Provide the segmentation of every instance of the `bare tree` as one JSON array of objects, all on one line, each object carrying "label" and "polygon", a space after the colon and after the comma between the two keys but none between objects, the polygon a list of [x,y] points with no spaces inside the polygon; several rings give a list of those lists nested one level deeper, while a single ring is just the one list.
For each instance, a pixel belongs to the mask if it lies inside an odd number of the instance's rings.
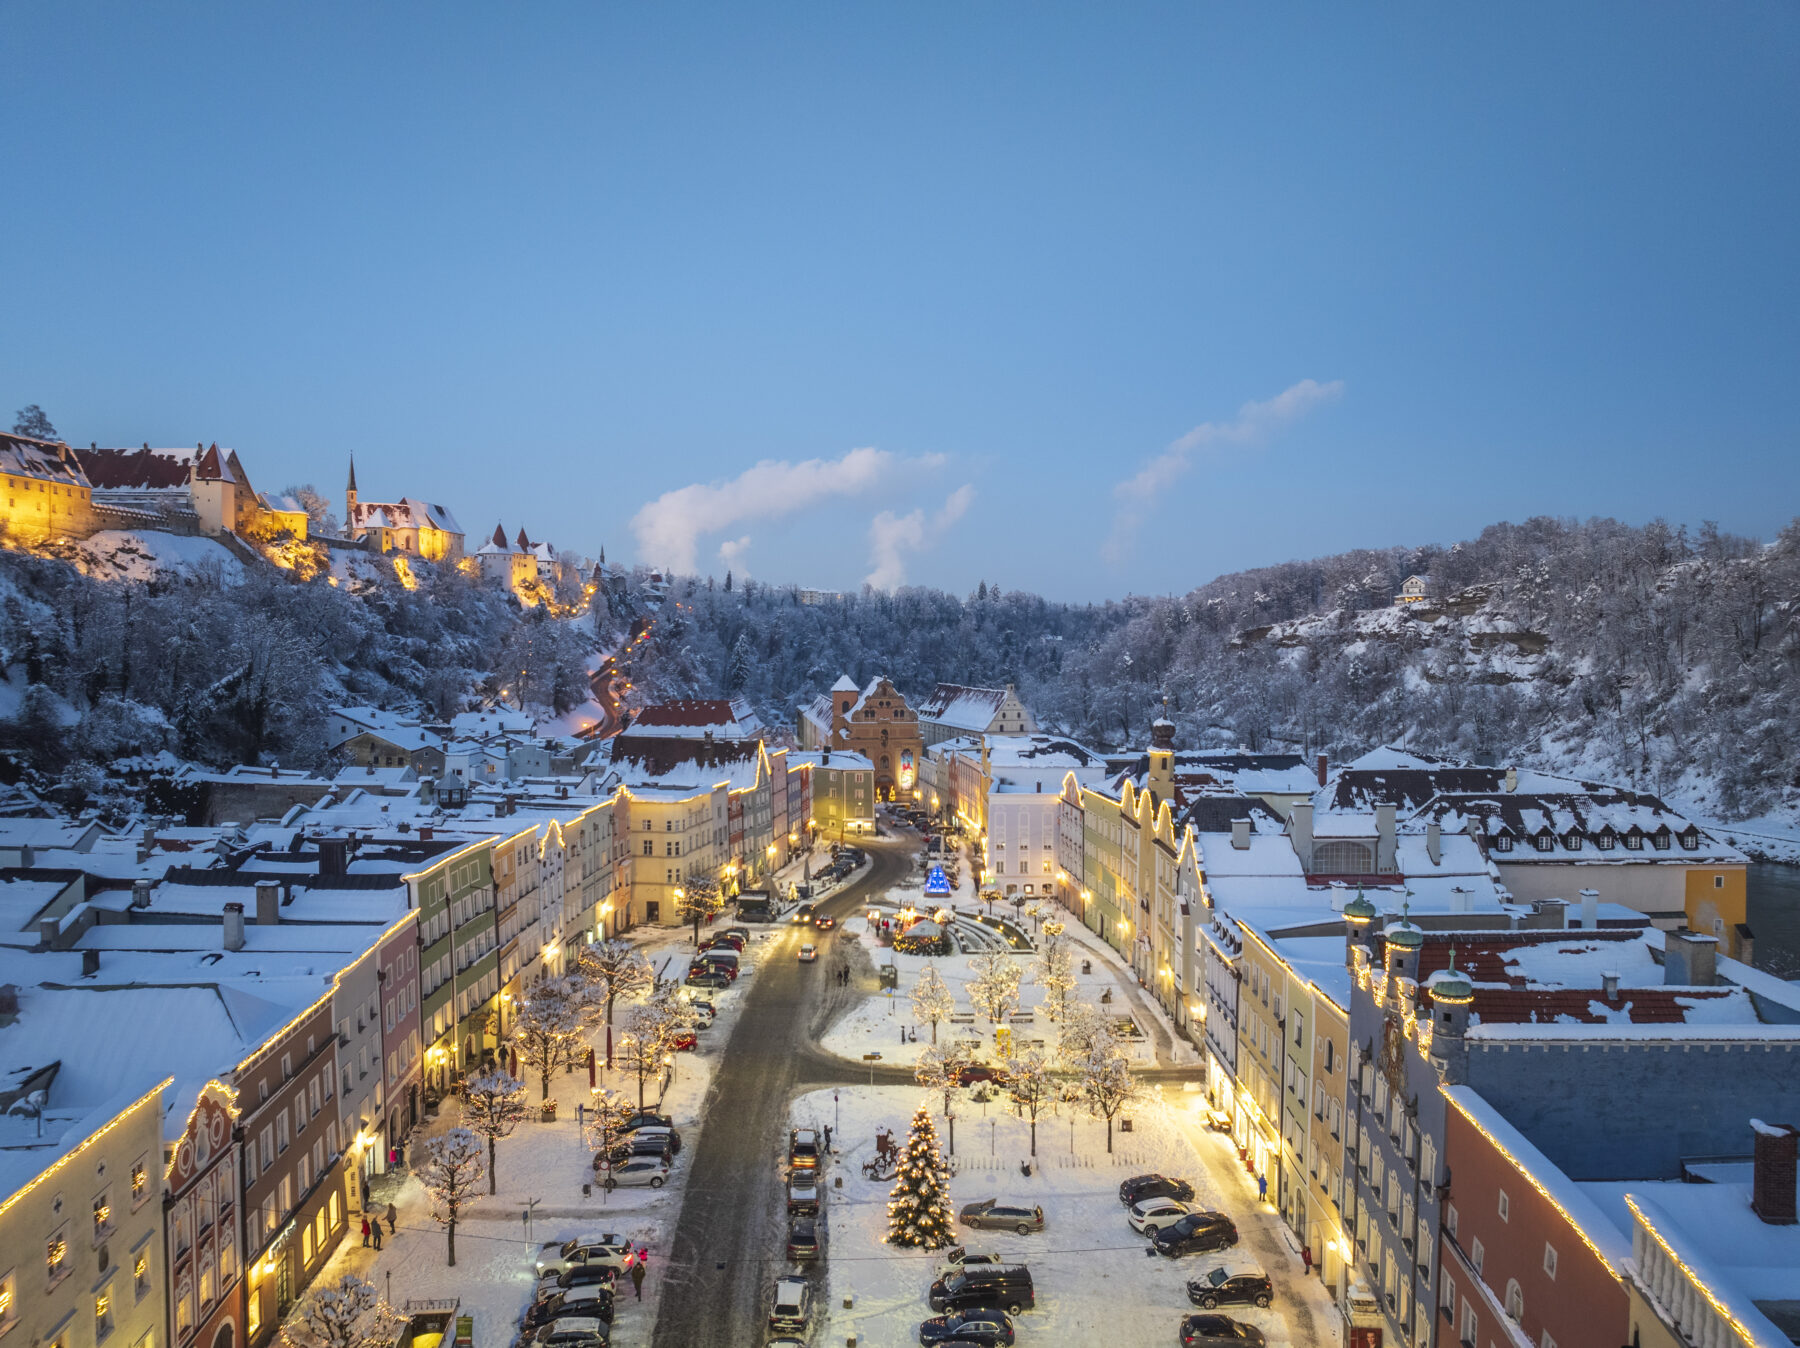
[{"label": "bare tree", "polygon": [[280,1339],[287,1348],[387,1348],[398,1341],[406,1320],[382,1298],[372,1284],[346,1273],[335,1285],[318,1287],[306,1295],[280,1328]]},{"label": "bare tree", "polygon": [[1113,1121],[1123,1107],[1138,1095],[1140,1087],[1122,1047],[1113,1036],[1109,1035],[1094,1045],[1082,1067],[1080,1082],[1081,1092],[1093,1113],[1105,1118],[1107,1125],[1107,1152],[1111,1155],[1113,1139]]},{"label": "bare tree", "polygon": [[448,1266],[456,1266],[455,1231],[462,1210],[477,1198],[486,1167],[483,1141],[467,1128],[453,1128],[442,1136],[426,1139],[413,1170],[432,1199],[431,1215],[447,1232]]},{"label": "bare tree", "polygon": [[927,964],[920,974],[911,995],[915,1016],[920,1021],[931,1025],[932,1045],[937,1045],[938,1024],[948,1020],[955,1011],[955,998],[934,965]]},{"label": "bare tree", "polygon": [[497,1068],[468,1075],[464,1081],[462,1118],[465,1126],[487,1142],[487,1169],[490,1195],[497,1193],[497,1140],[511,1135],[526,1113],[524,1082]]},{"label": "bare tree", "polygon": [[607,1031],[607,1068],[613,1067],[612,1034],[615,1004],[621,996],[629,999],[649,991],[654,983],[654,969],[649,959],[628,942],[614,938],[580,947],[577,957],[577,973],[591,983],[600,985]]},{"label": "bare tree", "polygon": [[60,438],[56,429],[40,406],[34,403],[18,411],[12,430],[14,434],[50,441],[58,441]]},{"label": "bare tree", "polygon": [[1011,1056],[1005,1062],[1006,1088],[1022,1114],[1030,1120],[1030,1154],[1035,1158],[1036,1126],[1040,1114],[1054,1104],[1057,1095],[1055,1083],[1051,1075],[1049,1062],[1040,1051],[1032,1050]]},{"label": "bare tree", "polygon": [[1018,1006],[1022,971],[1016,960],[1005,951],[993,951],[972,960],[975,977],[967,988],[971,1004],[997,1028]]},{"label": "bare tree", "polygon": [[534,986],[527,998],[518,1004],[513,1023],[513,1039],[521,1060],[540,1076],[541,1099],[548,1100],[548,1082],[556,1067],[567,1061],[580,1034],[581,1018],[576,988],[568,979],[548,979]]},{"label": "bare tree", "polygon": [[646,1081],[663,1071],[668,1051],[661,1035],[659,1022],[652,1016],[644,1015],[639,1007],[627,1017],[625,1026],[617,1040],[615,1061],[618,1068],[635,1076],[637,1081],[638,1107],[641,1112],[644,1106]]},{"label": "bare tree", "polygon": [[915,1066],[915,1079],[919,1085],[929,1090],[941,1091],[943,1098],[943,1113],[949,1115],[952,1091],[961,1086],[964,1071],[975,1063],[973,1051],[967,1040],[930,1048],[921,1052]]},{"label": "bare tree", "polygon": [[701,924],[723,911],[724,901],[718,881],[710,876],[702,874],[687,877],[676,891],[675,903],[676,911],[681,920],[693,923],[694,945],[698,949]]},{"label": "bare tree", "polygon": [[1113,1038],[1112,1026],[1107,1017],[1090,1004],[1083,1002],[1066,1008],[1061,1025],[1056,1054],[1062,1065],[1071,1070],[1080,1071],[1095,1049]]}]

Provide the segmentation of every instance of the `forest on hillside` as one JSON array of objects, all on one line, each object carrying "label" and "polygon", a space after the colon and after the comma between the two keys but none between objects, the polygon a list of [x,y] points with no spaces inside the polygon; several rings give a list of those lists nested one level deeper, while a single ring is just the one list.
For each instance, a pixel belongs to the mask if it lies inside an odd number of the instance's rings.
[{"label": "forest on hillside", "polygon": [[[104,797],[118,767],[161,752],[208,764],[328,765],[323,712],[335,702],[364,703],[440,716],[499,699],[561,714],[585,699],[588,664],[641,624],[649,635],[631,659],[632,701],[741,693],[777,728],[845,672],[860,682],[882,673],[916,696],[940,682],[1015,686],[1045,726],[1106,750],[1141,745],[1165,705],[1183,745],[1325,752],[1338,761],[1391,741],[1446,755],[1597,773],[1703,805],[1722,820],[1793,810],[1800,797],[1800,521],[1769,543],[1677,527],[1543,518],[1492,527],[1456,546],[1363,550],[1225,575],[1180,596],[1070,605],[976,583],[966,597],[917,587],[805,604],[796,588],[615,571],[590,612],[556,619],[450,569],[419,565],[404,579],[373,558],[347,584],[269,567],[190,567],[132,579],[90,573],[66,558],[0,552],[0,777],[58,785],[71,803]],[[1424,612],[1398,612],[1392,596],[1409,574],[1430,577]]]}]

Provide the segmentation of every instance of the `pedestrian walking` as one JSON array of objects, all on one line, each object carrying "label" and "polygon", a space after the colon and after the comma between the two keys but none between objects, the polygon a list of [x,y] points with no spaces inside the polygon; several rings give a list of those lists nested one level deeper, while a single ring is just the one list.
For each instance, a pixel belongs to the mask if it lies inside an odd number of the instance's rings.
[{"label": "pedestrian walking", "polygon": [[637,1251],[636,1266],[643,1269],[647,1272],[647,1265],[649,1257],[647,1246],[640,1245]]},{"label": "pedestrian walking", "polygon": [[1303,1264],[1303,1271],[1306,1276],[1311,1274],[1313,1261],[1309,1243],[1303,1246],[1301,1253]]},{"label": "pedestrian walking", "polygon": [[370,1244],[371,1230],[370,1223],[366,1215],[361,1220],[361,1227],[362,1245],[367,1248]]},{"label": "pedestrian walking", "polygon": [[832,1135],[832,1125],[826,1125],[823,1130],[824,1134],[825,1147],[828,1153],[831,1149]]},{"label": "pedestrian walking", "polygon": [[381,1250],[383,1237],[379,1217],[377,1217],[371,1228],[372,1233],[373,1249],[378,1252]]},{"label": "pedestrian walking", "polygon": [[1258,1187],[1259,1201],[1266,1201],[1267,1187],[1267,1179],[1266,1175],[1258,1175]]},{"label": "pedestrian walking", "polygon": [[630,1272],[630,1277],[633,1284],[636,1299],[642,1301],[642,1287],[646,1277],[646,1272],[642,1262],[635,1262]]},{"label": "pedestrian walking", "polygon": [[390,1201],[386,1211],[386,1219],[390,1236],[395,1233],[397,1217],[397,1209],[394,1203]]}]

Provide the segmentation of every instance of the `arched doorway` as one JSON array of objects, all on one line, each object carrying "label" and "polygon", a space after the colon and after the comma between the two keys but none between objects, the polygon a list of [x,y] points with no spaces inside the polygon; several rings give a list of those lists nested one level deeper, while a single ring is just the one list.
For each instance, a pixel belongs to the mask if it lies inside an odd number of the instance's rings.
[{"label": "arched doorway", "polygon": [[228,1321],[219,1328],[212,1342],[211,1348],[234,1348],[235,1332],[233,1324]]}]

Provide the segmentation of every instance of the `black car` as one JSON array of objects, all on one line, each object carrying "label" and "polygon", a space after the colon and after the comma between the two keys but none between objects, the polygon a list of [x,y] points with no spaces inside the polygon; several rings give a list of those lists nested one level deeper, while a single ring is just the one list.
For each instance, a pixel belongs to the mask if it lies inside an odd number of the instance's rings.
[{"label": "black car", "polygon": [[926,1319],[919,1325],[918,1336],[920,1345],[936,1345],[951,1342],[986,1345],[990,1348],[1003,1348],[1014,1343],[1014,1328],[1006,1314],[996,1309],[972,1309]]},{"label": "black car", "polygon": [[672,1117],[652,1111],[641,1111],[623,1120],[618,1127],[618,1132],[625,1132],[639,1127],[650,1126],[673,1127]]},{"label": "black car", "polygon": [[1035,1288],[1030,1269],[1022,1265],[992,1265],[962,1266],[958,1271],[933,1281],[928,1291],[928,1304],[935,1310],[953,1313],[995,1307],[1003,1308],[1009,1315],[1017,1315],[1035,1308]]},{"label": "black car", "polygon": [[655,1157],[672,1164],[675,1150],[664,1135],[651,1135],[641,1138],[623,1138],[614,1143],[609,1154],[616,1165],[633,1157]]},{"label": "black car", "polygon": [[691,968],[685,980],[686,985],[692,987],[703,987],[715,989],[724,989],[730,987],[732,980],[729,975],[714,968],[703,967],[699,968]]},{"label": "black car", "polygon": [[1191,1201],[1194,1196],[1192,1185],[1185,1181],[1165,1177],[1159,1174],[1150,1174],[1132,1178],[1121,1183],[1118,1193],[1121,1203],[1128,1208],[1139,1202],[1154,1198],[1168,1197],[1183,1201]]},{"label": "black car", "polygon": [[1229,1248],[1237,1244],[1238,1234],[1233,1222],[1221,1212],[1197,1212],[1157,1231],[1152,1242],[1158,1253],[1171,1258]]},{"label": "black car", "polygon": [[1191,1303],[1204,1309],[1212,1309],[1224,1304],[1247,1304],[1266,1309],[1273,1301],[1272,1282],[1266,1273],[1254,1265],[1229,1263],[1214,1267],[1188,1282],[1186,1289]]},{"label": "black car", "polygon": [[586,1285],[550,1295],[528,1307],[525,1312],[521,1327],[529,1335],[543,1326],[565,1317],[594,1318],[610,1325],[614,1316],[614,1294],[610,1288],[597,1285]]},{"label": "black car", "polygon": [[792,1224],[787,1245],[787,1258],[796,1262],[808,1262],[818,1258],[821,1251],[818,1222],[815,1217],[800,1217]]},{"label": "black car", "polygon": [[1182,1348],[1263,1348],[1266,1341],[1262,1331],[1224,1315],[1210,1314],[1194,1314],[1183,1319],[1180,1330]]}]

